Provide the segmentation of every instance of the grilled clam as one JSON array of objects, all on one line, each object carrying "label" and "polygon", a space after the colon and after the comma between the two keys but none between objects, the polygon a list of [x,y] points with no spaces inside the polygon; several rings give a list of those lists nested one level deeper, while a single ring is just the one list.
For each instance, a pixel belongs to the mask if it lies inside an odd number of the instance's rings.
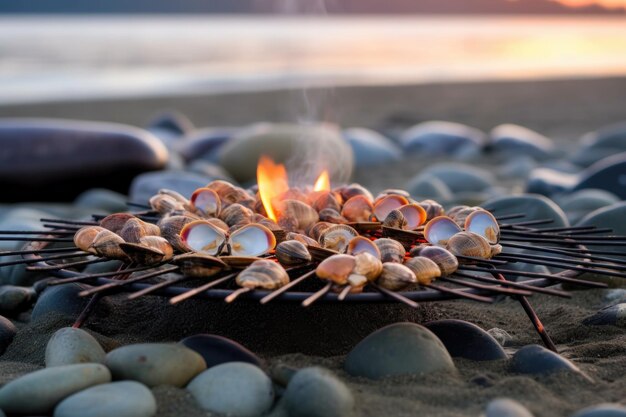
[{"label": "grilled clam", "polygon": [[427,241],[433,245],[440,246],[445,246],[451,237],[462,230],[451,218],[444,216],[439,216],[427,223],[424,231],[424,235]]},{"label": "grilled clam", "polygon": [[173,257],[173,249],[167,240],[159,236],[145,236],[140,238],[138,243],[130,243],[128,242],[120,243],[119,246],[130,259],[140,265],[154,265],[169,260]]},{"label": "grilled clam", "polygon": [[376,282],[382,287],[394,291],[400,291],[405,290],[418,283],[416,276],[410,268],[402,264],[396,263],[384,263],[382,271]]},{"label": "grilled clam", "polygon": [[99,232],[108,229],[98,226],[86,226],[79,229],[74,235],[73,239],[75,246],[84,251],[96,254],[95,249],[91,246],[95,238]]},{"label": "grilled clam", "polygon": [[355,266],[351,274],[361,275],[365,277],[368,281],[372,281],[376,280],[382,271],[383,265],[379,258],[367,252],[362,252],[354,256],[355,260]]},{"label": "grilled clam", "polygon": [[334,209],[330,208],[325,208],[319,212],[319,220],[327,222],[337,224],[344,224],[349,222],[349,220],[342,216],[339,212]]},{"label": "grilled clam", "polygon": [[236,278],[236,283],[240,286],[246,288],[260,288],[268,290],[273,290],[281,287],[289,283],[289,276],[283,267],[279,264],[275,262],[267,260],[257,260],[239,274]]},{"label": "grilled clam", "polygon": [[379,221],[383,221],[392,210],[397,209],[410,203],[405,197],[395,194],[391,194],[383,197],[378,200],[374,205],[373,212],[375,216]]},{"label": "grilled clam", "polygon": [[162,218],[158,223],[162,236],[177,250],[184,252],[189,250],[181,239],[180,234],[181,231],[185,225],[194,221],[194,219],[187,216],[179,215],[177,216],[173,216]]},{"label": "grilled clam", "polygon": [[327,191],[317,193],[317,196],[311,205],[314,209],[320,212],[325,209],[329,208],[339,212],[341,211],[341,206],[337,200],[334,193]]},{"label": "grilled clam", "polygon": [[402,213],[407,222],[406,229],[410,230],[414,230],[426,222],[427,216],[427,212],[419,205],[414,203],[412,204],[408,204],[396,209]]},{"label": "grilled clam", "polygon": [[402,263],[404,261],[404,257],[406,253],[404,246],[399,242],[393,239],[387,238],[377,239],[374,243],[378,248],[381,255],[381,259],[383,263],[390,262]]},{"label": "grilled clam", "polygon": [[124,226],[127,221],[132,218],[135,218],[135,216],[129,213],[114,213],[103,218],[100,222],[100,226],[114,233],[119,233]]},{"label": "grilled clam", "polygon": [[160,235],[160,230],[158,226],[145,222],[138,218],[134,217],[127,220],[122,228],[119,233],[123,240],[130,243],[139,243],[140,238],[146,236],[156,236]]},{"label": "grilled clam", "polygon": [[447,249],[453,254],[459,256],[475,257],[477,258],[488,259],[496,255],[501,252],[502,248],[499,244],[491,245],[486,238],[475,233],[464,231],[465,232],[460,232],[451,237],[447,243]]},{"label": "grilled clam", "polygon": [[235,203],[241,204],[247,207],[253,207],[256,200],[242,188],[234,186],[226,181],[220,180],[215,180],[208,184],[205,188],[211,189],[217,193],[222,204],[222,207]]},{"label": "grilled clam", "polygon": [[492,245],[498,243],[500,236],[500,231],[498,223],[494,216],[488,211],[480,209],[469,214],[466,219],[464,226],[466,231],[478,234],[484,237]]},{"label": "grilled clam", "polygon": [[277,260],[283,265],[297,265],[310,262],[312,258],[305,244],[296,240],[288,240],[282,242],[276,246],[276,250],[275,252]]},{"label": "grilled clam", "polygon": [[152,209],[158,213],[162,215],[167,215],[171,213],[177,212],[181,212],[185,210],[185,205],[172,196],[165,194],[157,194],[150,198],[149,203]]},{"label": "grilled clam", "polygon": [[366,195],[356,195],[345,202],[341,211],[341,215],[350,221],[355,222],[365,222],[370,221],[373,210],[373,205]]},{"label": "grilled clam", "polygon": [[459,264],[456,256],[446,249],[438,246],[425,246],[416,251],[415,252],[415,256],[422,256],[430,259],[435,262],[441,271],[442,275],[447,276],[457,271]]},{"label": "grilled clam", "polygon": [[421,207],[425,210],[427,216],[426,221],[429,221],[439,216],[444,216],[445,212],[444,208],[437,202],[431,199],[427,199],[420,202],[419,203]]},{"label": "grilled clam", "polygon": [[229,226],[251,223],[254,212],[250,209],[238,203],[232,203],[227,207],[221,210],[220,216],[219,218],[223,221]]},{"label": "grilled clam", "polygon": [[340,194],[344,202],[345,202],[351,198],[358,195],[362,195],[366,197],[369,201],[373,201],[373,197],[371,193],[365,188],[359,184],[354,183],[352,184],[340,187],[334,190]]},{"label": "grilled clam", "polygon": [[278,206],[279,218],[278,223],[284,230],[293,231],[303,231],[312,225],[319,221],[319,216],[317,211],[307,204],[301,201],[295,200],[282,200]]},{"label": "grilled clam", "polygon": [[211,255],[217,255],[221,253],[227,242],[227,235],[223,230],[204,220],[196,220],[185,225],[180,232],[180,237],[183,244],[187,251],[191,251]]},{"label": "grilled clam", "polygon": [[348,284],[348,278],[354,269],[356,262],[354,256],[342,254],[338,254],[329,257],[322,261],[316,268],[316,274],[319,278],[327,280],[339,285],[344,285]]},{"label": "grilled clam", "polygon": [[392,228],[401,229],[405,229],[407,226],[407,220],[399,209],[394,209],[387,215],[383,222],[383,226]]},{"label": "grilled clam", "polygon": [[374,242],[363,236],[357,236],[349,241],[347,250],[347,254],[352,255],[356,255],[360,253],[369,253],[379,259],[381,259],[381,255],[380,251]]},{"label": "grilled clam", "polygon": [[313,246],[315,247],[320,246],[318,241],[310,237],[303,234],[293,232],[289,232],[285,235],[286,240],[294,240],[298,241],[302,243],[306,246]]},{"label": "grilled clam", "polygon": [[333,224],[328,222],[317,222],[306,229],[306,233],[308,236],[316,241],[321,243],[321,237],[324,232],[329,228],[333,226]]},{"label": "grilled clam", "polygon": [[230,247],[230,254],[234,256],[257,256],[265,254],[272,250],[276,245],[276,240],[274,235],[271,230],[259,224],[250,224],[244,226],[231,234],[228,243]]},{"label": "grilled clam", "polygon": [[208,278],[228,268],[226,264],[218,258],[213,256],[197,253],[186,253],[173,257],[172,262],[179,267],[181,272],[185,276],[191,278]]},{"label": "grilled clam", "polygon": [[109,259],[128,260],[128,257],[120,247],[120,244],[125,241],[118,235],[106,229],[101,231],[95,236],[90,248],[98,255]]},{"label": "grilled clam", "polygon": [[324,231],[320,237],[320,242],[324,248],[330,249],[342,253],[346,251],[350,241],[355,237],[359,235],[355,229],[347,225],[339,224],[341,225],[332,225]]},{"label": "grilled clam", "polygon": [[428,285],[435,279],[441,276],[441,271],[435,262],[428,258],[420,256],[411,258],[406,261],[405,264],[414,274],[416,279],[420,284],[424,285]]},{"label": "grilled clam", "polygon": [[200,188],[195,190],[190,199],[190,208],[195,212],[208,217],[218,217],[221,210],[221,201],[219,196],[216,191],[208,188]]}]

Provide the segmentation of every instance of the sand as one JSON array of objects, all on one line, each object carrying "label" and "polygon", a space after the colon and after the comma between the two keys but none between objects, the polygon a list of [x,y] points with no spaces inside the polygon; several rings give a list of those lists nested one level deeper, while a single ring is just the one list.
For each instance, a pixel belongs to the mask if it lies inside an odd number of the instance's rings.
[{"label": "sand", "polygon": [[[511,353],[524,345],[541,342],[518,302],[509,299],[490,305],[459,301],[427,303],[414,312],[403,306],[318,306],[304,314],[298,305],[259,306],[243,303],[230,307],[203,301],[191,301],[172,308],[157,297],[126,303],[118,295],[106,298],[86,325],[108,350],[122,344],[144,341],[175,341],[186,335],[207,331],[228,335],[255,351],[267,361],[269,368],[279,363],[298,367],[321,365],[334,370],[351,388],[357,399],[357,416],[479,416],[489,399],[506,396],[518,400],[539,417],[567,416],[582,408],[604,402],[624,401],[626,391],[626,331],[615,326],[585,326],[580,322],[603,306],[606,290],[574,291],[572,300],[536,295],[530,299],[562,355],[571,360],[593,379],[593,383],[577,375],[560,374],[544,377],[520,376],[507,371],[507,361],[477,362],[454,359],[459,372],[371,381],[348,376],[341,368],[344,353],[361,338],[376,328],[391,322],[409,320],[417,322],[448,318],[468,320],[487,330],[496,326],[510,333],[514,339],[506,349]],[[350,87],[308,92],[310,102],[320,105],[310,114],[302,116],[303,98],[301,91],[282,91],[214,96],[205,95],[146,99],[9,106],[0,106],[0,117],[62,117],[120,122],[142,125],[160,109],[174,108],[183,112],[198,126],[241,125],[261,120],[290,121],[324,114],[327,120],[346,126],[367,126],[391,132],[416,122],[432,119],[452,120],[485,129],[507,122],[519,123],[539,131],[570,147],[586,131],[626,118],[626,79],[591,79],[581,80],[455,84],[385,87]],[[46,341],[55,329],[72,323],[72,318],[54,315],[36,323],[18,322],[20,330],[14,342],[0,359],[0,383],[42,366]],[[355,178],[375,190],[405,182],[423,167],[423,161],[410,160],[395,166],[355,172]],[[167,387],[153,389],[159,404],[158,417],[211,415],[198,409],[185,390]],[[484,158],[478,164],[489,169],[490,161]]]}]

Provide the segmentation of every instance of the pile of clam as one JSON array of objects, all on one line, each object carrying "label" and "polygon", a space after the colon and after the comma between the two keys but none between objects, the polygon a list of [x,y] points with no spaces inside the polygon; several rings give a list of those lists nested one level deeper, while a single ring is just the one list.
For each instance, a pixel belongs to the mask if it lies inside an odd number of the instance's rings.
[{"label": "pile of clam", "polygon": [[447,211],[433,200],[415,201],[403,190],[388,190],[375,197],[364,187],[354,184],[340,187],[330,191],[310,191],[293,188],[272,203],[278,221],[269,219],[257,191],[244,189],[219,180],[198,189],[188,198],[170,190],[162,190],[150,199],[150,210],[140,213],[116,213],[103,218],[97,226],[85,226],[75,233],[74,242],[78,248],[103,258],[121,260],[129,264],[158,266],[167,263],[177,265],[184,276],[207,278],[226,270],[240,270],[235,282],[244,289],[276,290],[290,283],[289,269],[310,267],[327,286],[343,295],[361,292],[369,283],[392,291],[405,291],[427,286],[437,278],[455,273],[460,263],[470,263],[496,255],[500,252],[498,223],[492,214],[478,207],[458,206]]}]

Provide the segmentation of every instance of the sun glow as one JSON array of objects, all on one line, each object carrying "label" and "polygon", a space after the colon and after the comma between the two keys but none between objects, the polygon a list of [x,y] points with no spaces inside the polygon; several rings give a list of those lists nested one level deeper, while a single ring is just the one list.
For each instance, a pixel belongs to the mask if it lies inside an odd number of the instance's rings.
[{"label": "sun glow", "polygon": [[599,5],[604,7],[613,8],[626,8],[626,0],[557,0],[561,3],[567,6],[574,7],[579,7],[593,5]]}]

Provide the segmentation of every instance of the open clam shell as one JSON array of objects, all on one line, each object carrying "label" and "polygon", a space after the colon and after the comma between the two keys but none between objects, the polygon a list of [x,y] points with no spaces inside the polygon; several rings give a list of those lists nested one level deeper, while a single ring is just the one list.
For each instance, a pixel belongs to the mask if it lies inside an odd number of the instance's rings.
[{"label": "open clam shell", "polygon": [[221,209],[221,201],[219,196],[216,191],[208,188],[200,188],[195,190],[190,199],[190,205],[192,210],[205,216],[214,217],[219,216]]},{"label": "open clam shell", "polygon": [[383,197],[378,200],[374,205],[373,212],[375,216],[379,221],[383,221],[392,210],[397,209],[410,203],[405,197],[395,194],[391,194]]},{"label": "open clam shell", "polygon": [[409,204],[399,207],[397,210],[402,213],[406,221],[406,225],[407,226],[403,227],[409,230],[414,230],[426,222],[427,214],[425,210],[418,204],[412,203],[414,204]]},{"label": "open clam shell", "polygon": [[379,249],[374,242],[367,238],[363,236],[358,236],[349,241],[347,250],[347,254],[355,256],[360,253],[368,253],[374,256],[378,259],[381,259],[381,254]]},{"label": "open clam shell", "polygon": [[257,256],[266,254],[276,247],[276,239],[271,230],[264,226],[259,224],[253,223],[242,227],[232,233],[229,240],[230,248],[230,254],[234,256]]},{"label": "open clam shell", "polygon": [[366,195],[355,195],[345,202],[341,211],[341,215],[350,221],[355,222],[365,222],[370,221],[373,210],[373,205]]},{"label": "open clam shell", "polygon": [[346,251],[350,241],[355,237],[359,235],[355,229],[349,226],[341,224],[342,225],[335,225],[331,226],[321,235],[320,240],[323,247],[329,249],[342,253]]},{"label": "open clam shell", "polygon": [[213,255],[220,254],[227,240],[227,235],[223,230],[209,222],[202,220],[197,220],[185,225],[180,232],[181,241],[186,246],[187,250],[204,254]]},{"label": "open clam shell", "polygon": [[450,218],[445,216],[439,216],[427,223],[424,230],[424,235],[427,241],[433,245],[441,246],[445,246],[450,238],[457,233],[462,231],[461,227]]},{"label": "open clam shell", "polygon": [[497,244],[500,237],[500,231],[498,223],[494,216],[489,212],[485,210],[477,210],[468,215],[465,221],[465,231],[472,232],[481,235],[491,244]]}]

